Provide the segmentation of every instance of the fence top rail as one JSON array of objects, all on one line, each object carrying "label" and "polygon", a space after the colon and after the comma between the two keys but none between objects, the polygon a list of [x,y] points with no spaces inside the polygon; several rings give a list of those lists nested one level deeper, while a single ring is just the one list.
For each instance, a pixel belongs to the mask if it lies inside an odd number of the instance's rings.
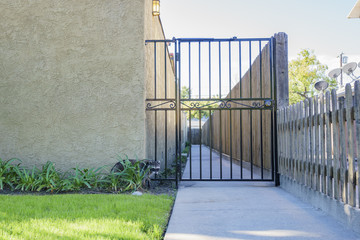
[{"label": "fence top rail", "polygon": [[163,39],[155,39],[145,40],[145,43],[169,42],[171,42],[169,43],[178,41],[181,42],[227,42],[231,41],[236,42],[244,42],[249,41],[247,42],[266,41],[271,41],[272,38],[240,38],[234,37],[232,38],[183,38]]}]

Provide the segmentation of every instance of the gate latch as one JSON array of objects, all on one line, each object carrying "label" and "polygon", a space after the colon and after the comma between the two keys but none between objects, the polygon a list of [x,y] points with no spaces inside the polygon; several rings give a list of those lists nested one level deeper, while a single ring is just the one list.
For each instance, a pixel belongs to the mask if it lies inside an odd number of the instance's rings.
[{"label": "gate latch", "polygon": [[266,107],[271,107],[272,105],[272,100],[266,100],[265,99],[264,104]]}]

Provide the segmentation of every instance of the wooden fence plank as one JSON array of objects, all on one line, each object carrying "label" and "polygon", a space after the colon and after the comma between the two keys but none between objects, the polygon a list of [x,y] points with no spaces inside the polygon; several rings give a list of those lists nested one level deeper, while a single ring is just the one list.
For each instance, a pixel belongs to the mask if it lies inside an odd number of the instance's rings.
[{"label": "wooden fence plank", "polygon": [[280,153],[279,151],[280,159],[280,172],[283,176],[284,174],[284,164],[283,166],[284,160],[284,138],[285,140],[284,131],[284,123],[285,125],[284,118],[284,109],[281,109],[280,112],[280,125],[281,123],[279,130],[280,128]]},{"label": "wooden fence plank", "polygon": [[356,139],[357,145],[356,143],[357,149],[357,183],[358,193],[357,200],[359,203],[359,209],[360,207],[360,161],[360,83],[359,81],[355,81],[354,86],[355,99],[354,103],[355,111],[355,117],[356,135]]},{"label": "wooden fence plank", "polygon": [[300,103],[297,103],[296,107],[297,115],[296,128],[297,144],[296,142],[297,150],[297,157],[295,167],[295,174],[296,172],[295,180],[298,181],[299,181],[299,174],[300,176],[299,169],[299,165],[301,158],[301,135],[300,128],[301,110],[300,106],[301,107]]},{"label": "wooden fence plank", "polygon": [[304,101],[305,107],[305,149],[306,155],[304,159],[304,184],[309,186],[308,177],[309,171],[308,167],[309,157],[309,144],[310,140],[309,133],[309,120],[309,102],[306,98]]},{"label": "wooden fence plank", "polygon": [[325,123],[326,127],[326,140],[325,138],[326,144],[326,156],[327,164],[326,173],[327,191],[327,195],[331,197],[332,197],[333,192],[331,172],[332,162],[332,158],[331,139],[331,135],[330,116],[330,93],[328,90],[325,95],[326,105]]},{"label": "wooden fence plank", "polygon": [[300,152],[301,156],[299,162],[299,168],[298,166],[299,172],[299,181],[300,183],[304,183],[303,180],[304,171],[303,170],[303,161],[305,156],[304,152],[305,148],[304,139],[304,109],[303,102],[300,102],[300,137],[301,139],[299,144],[300,146]]},{"label": "wooden fence plank", "polygon": [[334,154],[333,162],[333,166],[334,186],[334,195],[335,199],[339,200],[340,199],[339,190],[339,176],[338,172],[340,164],[339,159],[339,131],[337,119],[337,96],[336,91],[334,88],[331,92],[332,106],[332,119],[333,139],[333,156]]},{"label": "wooden fence plank", "polygon": [[285,114],[284,112],[285,118],[285,137],[285,155],[284,168],[285,176],[289,176],[288,172],[288,168],[289,152],[289,120],[288,116],[289,108],[285,108]]},{"label": "wooden fence plank", "polygon": [[279,169],[279,173],[282,174],[281,166],[282,150],[282,131],[281,127],[282,127],[281,110],[280,108],[276,113],[277,121],[277,131],[278,139],[277,137],[278,153],[278,157],[279,161],[278,165]]},{"label": "wooden fence plank", "polygon": [[340,140],[339,138],[340,146],[340,166],[341,172],[340,170],[341,193],[342,199],[344,203],[348,203],[347,192],[347,179],[345,176],[346,171],[347,167],[346,154],[346,140],[345,129],[344,112],[343,112],[345,105],[345,100],[342,96],[340,99],[339,97],[339,124]]},{"label": "wooden fence plank", "polygon": [[315,115],[314,123],[315,146],[315,150],[314,173],[314,182],[313,187],[318,191],[320,191],[320,181],[318,168],[319,164],[319,148],[320,150],[319,141],[319,132],[318,115],[319,111],[318,110],[318,98],[316,95],[314,98],[314,117]]},{"label": "wooden fence plank", "polygon": [[289,134],[290,138],[289,145],[290,146],[289,149],[290,153],[289,156],[289,160],[288,171],[290,179],[294,178],[293,177],[293,168],[294,150],[294,137],[293,126],[294,120],[293,111],[294,107],[292,104],[289,108],[289,119],[290,125]]},{"label": "wooden fence plank", "polygon": [[346,119],[348,138],[348,170],[349,192],[349,205],[354,206],[356,206],[356,200],[355,196],[356,188],[354,178],[355,167],[354,156],[354,149],[353,145],[354,141],[353,130],[353,123],[351,115],[351,111],[353,104],[352,91],[351,86],[350,84],[346,84],[346,115]]},{"label": "wooden fence plank", "polygon": [[310,150],[309,154],[308,170],[309,168],[308,175],[308,186],[311,188],[313,185],[313,167],[312,169],[314,158],[314,136],[313,117],[313,100],[311,97],[309,100],[309,140],[310,138],[309,144]]},{"label": "wooden fence plank", "polygon": [[325,165],[325,138],[324,119],[324,94],[321,94],[320,99],[320,143],[321,150],[320,148],[321,154],[320,168],[321,172],[321,192],[325,194],[326,192],[326,184]]}]

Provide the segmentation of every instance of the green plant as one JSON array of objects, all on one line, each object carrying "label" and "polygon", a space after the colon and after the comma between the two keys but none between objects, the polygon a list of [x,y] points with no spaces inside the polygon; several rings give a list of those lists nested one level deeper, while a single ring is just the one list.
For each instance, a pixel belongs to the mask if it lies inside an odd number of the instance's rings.
[{"label": "green plant", "polygon": [[53,192],[56,188],[56,186],[60,179],[60,174],[55,168],[53,163],[49,161],[42,167],[42,168],[40,172],[38,174],[35,182],[36,190],[39,191],[44,190]]},{"label": "green plant", "polygon": [[104,169],[104,165],[103,167],[95,168],[89,168],[91,169],[86,168],[80,171],[80,173],[85,182],[87,182],[90,186],[92,188],[98,188],[103,181],[104,181],[102,176],[103,176],[102,170]]},{"label": "green plant", "polygon": [[13,188],[13,182],[16,180],[14,179],[16,176],[16,168],[17,168],[19,164],[16,166],[12,165],[13,162],[17,160],[18,162],[19,160],[14,158],[6,161],[3,161],[0,157],[0,190],[3,190],[5,186],[9,186],[9,187]]},{"label": "green plant", "polygon": [[144,184],[144,183],[147,179],[148,175],[150,169],[146,168],[146,166],[145,165],[141,166],[141,161],[137,160],[135,162],[131,162],[128,158],[127,156],[123,158],[119,156],[119,161],[122,165],[124,170],[121,171],[120,184],[124,186],[123,191],[135,191],[142,188]]},{"label": "green plant", "polygon": [[37,175],[38,169],[35,167],[33,167],[31,171],[28,170],[24,168],[17,168],[15,169],[17,176],[16,175],[16,180],[14,181],[14,185],[16,185],[15,189],[23,191],[34,191],[36,188]]},{"label": "green plant", "polygon": [[102,182],[102,187],[106,189],[110,189],[112,191],[119,192],[117,191],[122,191],[122,188],[123,184],[121,180],[122,176],[122,172],[111,172],[107,175],[106,175]]},{"label": "green plant", "polygon": [[83,171],[77,167],[72,169],[76,172],[75,173],[74,175],[69,177],[69,179],[72,184],[72,189],[77,191],[83,188],[86,188],[91,189],[91,186],[87,179],[85,178],[84,177]]}]

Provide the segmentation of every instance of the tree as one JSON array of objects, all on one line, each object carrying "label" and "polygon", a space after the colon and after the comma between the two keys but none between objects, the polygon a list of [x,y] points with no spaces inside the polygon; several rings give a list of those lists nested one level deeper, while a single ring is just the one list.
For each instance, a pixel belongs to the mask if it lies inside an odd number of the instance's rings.
[{"label": "tree", "polygon": [[312,97],[319,93],[314,86],[317,81],[323,80],[329,83],[329,89],[333,89],[337,88],[337,83],[335,79],[330,78],[325,75],[325,71],[329,68],[325,64],[321,64],[315,55],[313,50],[303,49],[298,55],[297,59],[293,60],[289,64],[289,103],[293,104],[297,102],[302,101],[307,98]]}]

